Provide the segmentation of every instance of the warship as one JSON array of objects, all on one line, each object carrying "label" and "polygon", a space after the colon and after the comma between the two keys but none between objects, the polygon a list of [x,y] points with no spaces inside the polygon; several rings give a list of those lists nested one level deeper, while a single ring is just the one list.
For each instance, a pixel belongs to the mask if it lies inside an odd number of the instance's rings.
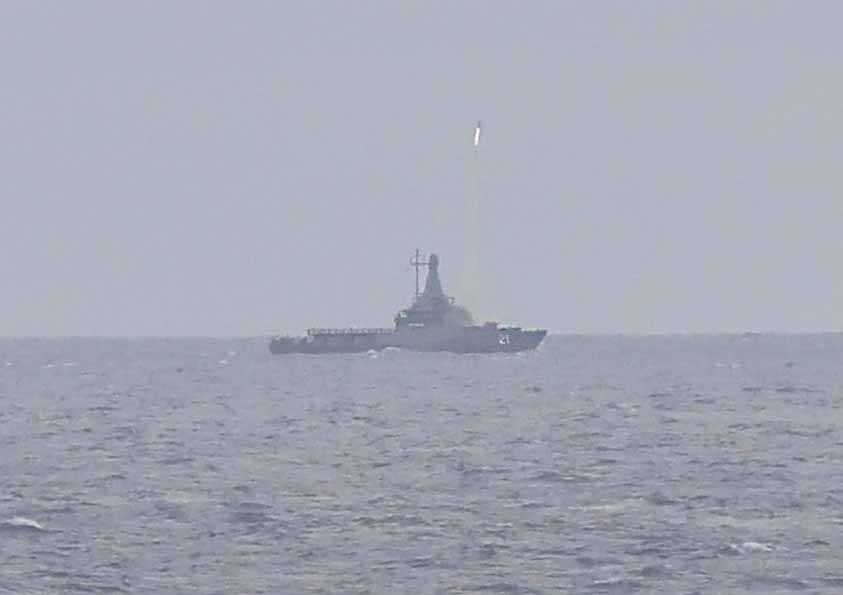
[{"label": "warship", "polygon": [[[306,353],[314,354],[363,352],[393,348],[417,351],[443,351],[461,353],[517,352],[534,349],[543,341],[547,331],[543,329],[526,329],[510,326],[500,326],[495,322],[475,324],[469,311],[444,293],[438,271],[439,261],[437,255],[431,253],[427,260],[421,260],[418,249],[410,263],[415,269],[416,281],[414,298],[410,307],[399,311],[394,319],[394,328],[309,328],[305,336],[276,336],[271,339],[269,347],[272,354]],[[419,292],[419,270],[427,266],[427,274],[423,291]]]}]

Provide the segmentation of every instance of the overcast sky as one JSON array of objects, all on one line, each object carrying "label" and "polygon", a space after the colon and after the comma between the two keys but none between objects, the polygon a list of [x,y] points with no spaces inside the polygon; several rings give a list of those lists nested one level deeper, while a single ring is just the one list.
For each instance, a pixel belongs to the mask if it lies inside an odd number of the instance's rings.
[{"label": "overcast sky", "polygon": [[[440,254],[444,290],[457,298],[465,245],[467,199],[479,196],[479,270],[477,315],[557,332],[843,331],[843,285],[840,262],[843,227],[843,34],[843,3],[834,1],[582,2],[65,2],[0,2],[0,335],[263,335],[315,326],[389,326],[396,310],[409,304],[414,279],[406,263],[415,248]],[[476,162],[472,145],[474,122],[484,120],[484,138]]]}]

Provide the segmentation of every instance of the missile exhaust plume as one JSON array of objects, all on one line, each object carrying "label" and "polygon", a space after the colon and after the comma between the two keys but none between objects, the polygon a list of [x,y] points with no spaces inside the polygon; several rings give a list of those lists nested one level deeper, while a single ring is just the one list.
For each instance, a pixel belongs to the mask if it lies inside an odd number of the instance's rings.
[{"label": "missile exhaust plume", "polygon": [[465,205],[464,236],[464,259],[460,285],[463,302],[468,308],[476,312],[478,305],[478,292],[479,254],[478,247],[479,239],[480,179],[480,171],[479,148],[482,126],[481,121],[478,120],[475,128],[473,140],[474,144],[474,157],[470,165],[470,187],[466,197]]}]

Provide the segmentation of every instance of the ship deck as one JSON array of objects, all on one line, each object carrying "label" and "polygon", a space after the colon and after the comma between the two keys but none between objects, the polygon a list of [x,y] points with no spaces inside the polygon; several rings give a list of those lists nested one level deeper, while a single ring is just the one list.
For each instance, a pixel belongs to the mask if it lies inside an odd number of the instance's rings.
[{"label": "ship deck", "polygon": [[312,337],[321,336],[337,336],[360,335],[381,335],[394,333],[394,329],[390,328],[308,328],[307,335]]}]

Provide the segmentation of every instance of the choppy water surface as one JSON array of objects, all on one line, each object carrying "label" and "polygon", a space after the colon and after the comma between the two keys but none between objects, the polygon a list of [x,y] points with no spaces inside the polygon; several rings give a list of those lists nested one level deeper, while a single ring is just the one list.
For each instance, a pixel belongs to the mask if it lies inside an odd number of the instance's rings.
[{"label": "choppy water surface", "polygon": [[340,356],[270,356],[263,340],[0,340],[0,592],[17,593],[746,593],[843,592],[843,335],[733,337],[551,337],[538,352],[519,355],[467,356],[400,352]]}]

